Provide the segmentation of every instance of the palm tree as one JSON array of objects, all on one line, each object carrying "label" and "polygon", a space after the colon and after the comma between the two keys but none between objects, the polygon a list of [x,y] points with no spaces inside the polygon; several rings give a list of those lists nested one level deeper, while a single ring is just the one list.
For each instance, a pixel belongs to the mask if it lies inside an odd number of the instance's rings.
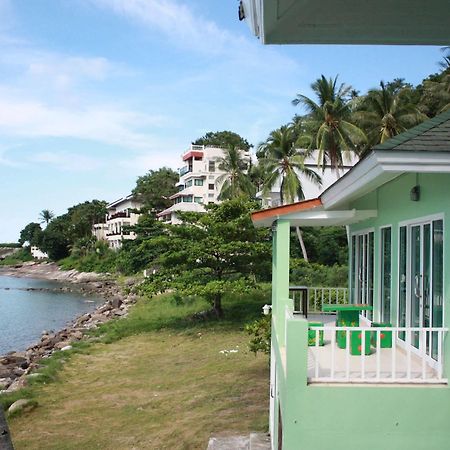
[{"label": "palm tree", "polygon": [[352,153],[359,153],[360,146],[365,143],[367,139],[363,131],[357,126],[351,122],[352,104],[350,98],[353,92],[352,87],[342,83],[338,86],[337,81],[338,77],[327,79],[323,75],[310,86],[317,97],[317,102],[307,96],[300,94],[292,101],[292,105],[301,105],[305,107],[308,113],[306,126],[309,131],[309,149],[319,149],[318,158],[318,165],[324,170],[328,162],[338,176],[345,157],[350,158]]},{"label": "palm tree", "polygon": [[369,144],[374,145],[381,143],[399,134],[426,119],[426,116],[419,111],[418,108],[405,97],[402,97],[402,90],[395,91],[382,81],[380,83],[380,89],[374,89],[370,90],[363,100],[360,106],[360,111],[355,113],[355,119],[367,130],[367,134],[369,138]]},{"label": "palm tree", "polygon": [[246,172],[248,168],[248,163],[242,158],[242,151],[233,145],[229,145],[224,151],[224,156],[218,159],[218,168],[225,172],[217,178],[216,183],[217,185],[221,185],[221,189],[219,197],[220,200],[226,199],[230,199],[241,196],[253,196],[255,192],[255,189],[249,177]]},{"label": "palm tree", "polygon": [[437,112],[438,114],[445,111],[450,108],[450,56],[449,59],[449,67],[440,74],[439,79],[435,81],[428,80],[424,82],[425,93],[436,100],[437,104]]},{"label": "palm tree", "polygon": [[47,209],[45,209],[41,211],[39,215],[40,223],[44,223],[47,225],[54,217],[54,213],[51,211]]},{"label": "palm tree", "polygon": [[[267,140],[260,147],[266,156],[260,160],[266,172],[266,176],[263,185],[263,192],[267,193],[275,184],[280,183],[280,196],[281,204],[291,203],[295,201],[304,199],[304,193],[300,177],[303,176],[315,183],[321,185],[321,177],[313,170],[305,166],[305,158],[309,153],[296,149],[296,140],[297,137],[295,127],[283,126],[281,128],[272,132]],[[300,228],[296,227],[297,233],[305,262],[308,258]]]}]

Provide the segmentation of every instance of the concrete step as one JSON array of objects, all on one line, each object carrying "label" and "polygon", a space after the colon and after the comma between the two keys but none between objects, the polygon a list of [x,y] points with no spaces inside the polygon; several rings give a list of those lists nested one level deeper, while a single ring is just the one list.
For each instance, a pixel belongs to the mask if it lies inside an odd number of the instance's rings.
[{"label": "concrete step", "polygon": [[268,434],[262,433],[251,433],[250,435],[249,450],[270,450],[270,438]]},{"label": "concrete step", "polygon": [[207,450],[270,450],[270,439],[268,434],[262,433],[251,433],[250,436],[219,436],[211,437],[208,444]]},{"label": "concrete step", "polygon": [[208,445],[207,450],[249,450],[250,436],[224,436],[222,437],[210,437]]}]

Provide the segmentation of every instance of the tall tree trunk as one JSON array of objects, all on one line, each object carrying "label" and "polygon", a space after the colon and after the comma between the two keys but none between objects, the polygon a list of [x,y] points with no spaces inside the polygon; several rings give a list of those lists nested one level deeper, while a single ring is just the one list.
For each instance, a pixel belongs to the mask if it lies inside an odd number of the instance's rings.
[{"label": "tall tree trunk", "polygon": [[303,239],[302,233],[300,227],[297,226],[296,229],[297,236],[299,241],[302,252],[303,257],[306,262],[309,262],[307,253],[305,245]]},{"label": "tall tree trunk", "polygon": [[214,296],[213,305],[213,309],[218,318],[223,318],[224,315],[221,303],[222,296],[221,294],[217,294]]}]

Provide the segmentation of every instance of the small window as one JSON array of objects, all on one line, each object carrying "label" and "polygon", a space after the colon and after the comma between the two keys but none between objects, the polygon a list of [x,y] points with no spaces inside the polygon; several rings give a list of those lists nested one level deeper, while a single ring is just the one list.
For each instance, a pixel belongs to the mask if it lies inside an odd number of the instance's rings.
[{"label": "small window", "polygon": [[215,186],[214,184],[209,184],[208,186],[209,190],[214,190]]},{"label": "small window", "polygon": [[208,195],[209,198],[214,198],[214,194],[210,193]]},{"label": "small window", "polygon": [[194,197],[194,202],[197,203],[203,203],[203,198],[201,197]]},{"label": "small window", "polygon": [[197,186],[203,186],[203,179],[195,179],[194,181],[194,185]]},{"label": "small window", "polygon": [[188,195],[190,196],[183,196],[183,202],[187,202],[191,203],[193,200],[193,199],[192,195]]},{"label": "small window", "polygon": [[189,187],[191,187],[193,183],[193,180],[191,179],[187,181],[186,184],[186,188]]},{"label": "small window", "polygon": [[208,170],[210,172],[215,172],[215,161],[209,161]]}]

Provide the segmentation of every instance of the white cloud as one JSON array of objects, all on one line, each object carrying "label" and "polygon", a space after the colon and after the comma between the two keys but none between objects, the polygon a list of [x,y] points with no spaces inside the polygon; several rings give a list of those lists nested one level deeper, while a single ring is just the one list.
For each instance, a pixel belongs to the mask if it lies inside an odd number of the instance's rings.
[{"label": "white cloud", "polygon": [[90,171],[98,169],[102,166],[102,160],[70,152],[62,152],[48,151],[46,152],[41,152],[34,155],[30,158],[31,161],[37,163],[43,163],[47,165],[51,165],[61,170],[68,171]]},{"label": "white cloud", "polygon": [[19,97],[6,96],[0,89],[0,129],[3,134],[28,138],[35,137],[68,137],[98,141],[109,144],[139,149],[146,149],[153,144],[152,131],[160,127],[166,120],[163,116],[146,114],[123,108],[117,105],[99,104],[89,105],[78,108],[59,106],[50,106],[39,100],[24,100]]}]

